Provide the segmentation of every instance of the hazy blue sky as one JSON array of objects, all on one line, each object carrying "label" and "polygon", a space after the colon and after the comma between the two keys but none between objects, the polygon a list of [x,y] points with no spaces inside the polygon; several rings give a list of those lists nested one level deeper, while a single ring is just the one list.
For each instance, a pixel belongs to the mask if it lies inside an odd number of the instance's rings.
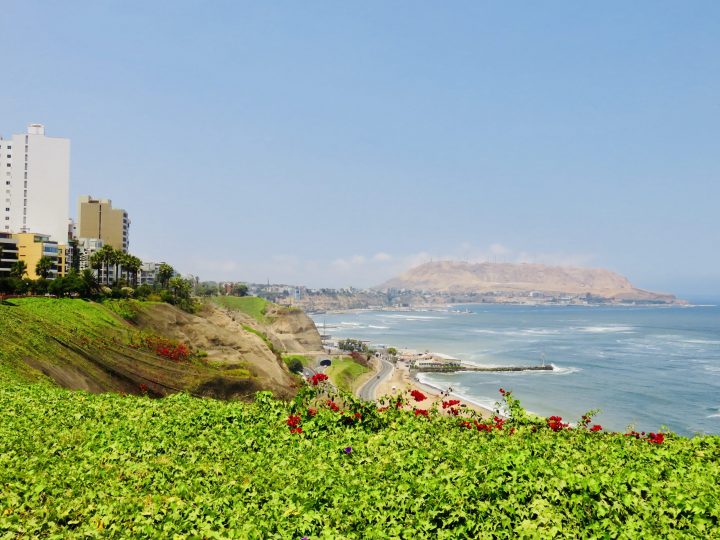
[{"label": "hazy blue sky", "polygon": [[0,74],[0,134],[22,133],[29,122],[45,123],[48,134],[72,139],[72,209],[80,193],[110,198],[131,215],[131,251],[146,260],[165,260],[202,278],[301,283],[315,286],[374,285],[414,263],[436,258],[564,263],[606,267],[628,276],[638,286],[681,293],[719,293],[720,285],[720,2],[361,2],[173,2],[0,0],[0,34],[3,50]]}]

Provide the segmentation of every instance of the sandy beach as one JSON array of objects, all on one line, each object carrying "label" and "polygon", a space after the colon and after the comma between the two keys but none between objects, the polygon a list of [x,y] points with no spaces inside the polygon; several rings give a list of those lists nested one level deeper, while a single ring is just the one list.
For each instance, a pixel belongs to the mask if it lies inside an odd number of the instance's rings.
[{"label": "sandy beach", "polygon": [[476,411],[485,418],[492,417],[494,413],[490,410],[480,406],[452,393],[448,396],[442,395],[442,391],[413,379],[407,363],[403,361],[398,361],[395,365],[392,375],[379,385],[376,393],[376,397],[397,395],[405,391],[418,390],[424,393],[430,400],[425,408],[429,408],[431,403],[435,401],[440,401],[448,399],[458,399],[465,408]]}]

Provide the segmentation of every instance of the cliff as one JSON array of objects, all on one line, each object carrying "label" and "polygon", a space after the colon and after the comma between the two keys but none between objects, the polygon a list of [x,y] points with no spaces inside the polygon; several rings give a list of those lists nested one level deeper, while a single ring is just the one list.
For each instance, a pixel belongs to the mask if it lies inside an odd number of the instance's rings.
[{"label": "cliff", "polygon": [[[218,308],[207,306],[197,314],[189,314],[167,304],[127,301],[103,304],[71,299],[22,298],[0,305],[0,378],[30,380],[48,378],[63,387],[96,393],[109,391],[163,396],[178,392],[224,399],[252,399],[257,391],[270,390],[279,398],[290,398],[295,394],[297,383],[280,358],[278,349],[259,332],[238,322]],[[190,357],[177,362],[158,355],[155,348],[140,345],[148,335],[155,339],[186,343],[191,353]],[[289,346],[300,348],[304,343],[313,344],[309,328],[293,341],[291,331],[304,325],[288,323],[278,341],[285,340]]]}]

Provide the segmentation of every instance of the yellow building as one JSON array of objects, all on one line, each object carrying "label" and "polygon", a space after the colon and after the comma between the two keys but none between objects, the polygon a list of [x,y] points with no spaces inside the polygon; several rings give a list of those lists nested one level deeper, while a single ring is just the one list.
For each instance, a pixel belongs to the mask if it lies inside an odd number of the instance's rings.
[{"label": "yellow building", "polygon": [[104,245],[108,245],[127,253],[129,245],[129,228],[130,222],[127,212],[122,209],[113,209],[111,199],[94,199],[89,196],[80,196],[78,210],[78,221],[77,234],[78,238],[97,239],[102,240]]},{"label": "yellow building", "polygon": [[50,272],[49,278],[53,278],[65,275],[67,250],[65,245],[60,245],[56,242],[50,240],[48,235],[32,233],[20,233],[11,235],[17,242],[18,260],[24,261],[27,266],[27,276],[31,279],[37,279],[36,266],[40,259],[44,256],[51,258],[54,264]]}]

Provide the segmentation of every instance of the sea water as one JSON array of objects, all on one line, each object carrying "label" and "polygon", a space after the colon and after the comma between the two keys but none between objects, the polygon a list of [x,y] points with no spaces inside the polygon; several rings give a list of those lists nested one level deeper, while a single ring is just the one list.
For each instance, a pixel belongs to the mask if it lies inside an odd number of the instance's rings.
[{"label": "sea water", "polygon": [[663,427],[683,435],[706,433],[720,434],[720,306],[664,306],[658,307],[481,305],[454,306],[445,310],[399,311],[360,311],[313,315],[318,328],[336,338],[359,338],[375,344],[443,353],[476,365],[526,366],[547,363],[556,367],[552,372],[484,372],[422,373],[419,380],[439,388],[453,387],[454,392],[491,409],[499,397],[498,388],[511,389],[526,409],[541,415],[559,415],[572,422],[591,409],[601,409],[596,421],[606,429],[620,431],[631,427],[638,431],[655,431]]}]

